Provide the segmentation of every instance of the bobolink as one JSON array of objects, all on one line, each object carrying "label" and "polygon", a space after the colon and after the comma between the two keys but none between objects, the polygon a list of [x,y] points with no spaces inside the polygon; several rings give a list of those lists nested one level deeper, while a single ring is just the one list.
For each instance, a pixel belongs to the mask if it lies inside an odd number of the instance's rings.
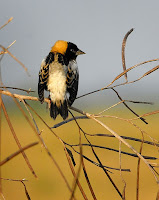
[{"label": "bobolink", "polygon": [[[68,107],[72,105],[77,95],[79,75],[78,68],[76,60],[77,56],[81,54],[85,54],[84,52],[79,49],[76,45],[70,42],[60,40],[55,43],[47,57],[43,60],[42,61],[40,70],[39,74],[38,93],[40,102],[43,103],[44,101],[44,90],[48,90],[50,93],[49,97],[50,99],[50,116],[54,119],[56,119],[57,115],[60,114],[64,120],[68,117]],[[69,98],[67,98],[67,93],[69,93]]]}]

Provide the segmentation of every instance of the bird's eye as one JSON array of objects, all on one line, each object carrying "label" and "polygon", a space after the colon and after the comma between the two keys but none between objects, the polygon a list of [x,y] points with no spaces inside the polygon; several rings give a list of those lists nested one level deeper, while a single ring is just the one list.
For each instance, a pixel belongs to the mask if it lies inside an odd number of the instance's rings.
[{"label": "bird's eye", "polygon": [[75,50],[74,49],[70,49],[71,52],[75,53]]}]

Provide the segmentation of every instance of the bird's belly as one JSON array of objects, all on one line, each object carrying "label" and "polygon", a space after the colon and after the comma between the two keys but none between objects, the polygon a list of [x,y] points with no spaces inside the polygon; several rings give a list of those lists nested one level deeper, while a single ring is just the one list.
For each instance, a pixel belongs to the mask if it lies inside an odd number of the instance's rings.
[{"label": "bird's belly", "polygon": [[56,101],[56,105],[59,106],[61,105],[66,98],[66,74],[64,69],[60,69],[60,68],[58,69],[54,69],[50,70],[49,76],[48,83],[47,82],[48,89],[50,92],[50,96],[51,100],[55,103]]}]

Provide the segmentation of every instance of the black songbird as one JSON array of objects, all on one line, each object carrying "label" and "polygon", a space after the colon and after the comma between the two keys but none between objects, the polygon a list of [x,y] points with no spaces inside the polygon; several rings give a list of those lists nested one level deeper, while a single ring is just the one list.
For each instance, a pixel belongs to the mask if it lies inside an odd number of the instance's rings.
[{"label": "black songbird", "polygon": [[[56,119],[57,115],[60,114],[64,120],[68,117],[68,107],[71,106],[76,98],[78,89],[78,83],[79,77],[78,66],[76,60],[77,56],[81,54],[85,54],[84,52],[79,49],[76,45],[70,42],[60,40],[55,43],[47,57],[42,61],[40,70],[39,74],[38,93],[40,102],[43,103],[44,101],[44,90],[48,90],[50,93],[49,97],[50,99],[50,116],[54,119]],[[69,93],[69,98],[67,98],[67,93]]]}]

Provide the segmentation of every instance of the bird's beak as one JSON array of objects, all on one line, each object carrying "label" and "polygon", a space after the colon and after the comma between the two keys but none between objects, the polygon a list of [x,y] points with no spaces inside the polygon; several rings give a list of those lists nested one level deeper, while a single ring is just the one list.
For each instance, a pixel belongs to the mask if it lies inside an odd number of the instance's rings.
[{"label": "bird's beak", "polygon": [[79,49],[76,53],[77,56],[83,54],[85,54],[85,52],[84,52]]}]

